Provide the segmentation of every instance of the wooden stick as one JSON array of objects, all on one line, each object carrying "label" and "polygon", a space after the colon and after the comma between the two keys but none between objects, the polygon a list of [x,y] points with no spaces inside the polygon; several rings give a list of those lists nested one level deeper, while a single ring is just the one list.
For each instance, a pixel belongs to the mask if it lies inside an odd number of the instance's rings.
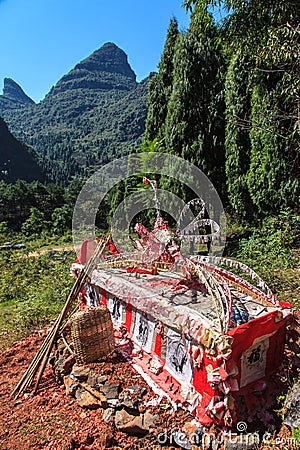
[{"label": "wooden stick", "polygon": [[12,394],[17,398],[32,382],[39,367],[40,368],[33,392],[34,394],[36,391],[38,386],[46,365],[54,343],[61,328],[63,322],[72,308],[72,304],[80,292],[84,284],[94,268],[96,260],[103,252],[109,239],[109,235],[106,239],[102,238],[99,242],[95,251],[83,269],[80,273],[73,286],[65,304],[51,331],[47,336],[42,345],[27,370],[23,375],[21,379],[18,383]]},{"label": "wooden stick", "polygon": [[60,335],[65,345],[65,346],[71,355],[75,355],[74,351],[72,349],[66,339],[64,335],[65,334],[62,334]]},{"label": "wooden stick", "polygon": [[29,376],[32,369],[37,363],[37,362],[47,345],[50,340],[50,333],[49,333],[46,338],[43,342],[42,346],[40,348],[31,362],[29,367],[28,370],[27,370],[19,381],[17,385],[11,395],[14,395],[20,387],[22,383],[25,383],[25,380],[27,373]]},{"label": "wooden stick", "polygon": [[71,309],[73,301],[78,295],[83,285],[90,273],[93,268],[94,263],[97,258],[103,251],[107,243],[108,239],[104,242],[100,241],[94,253],[87,264],[87,268],[82,270],[83,276],[79,278],[80,282],[75,282],[72,290],[59,317],[49,344],[44,356],[33,391],[35,393],[39,384],[41,378],[50,355],[53,345],[63,321],[67,315],[69,309]]}]

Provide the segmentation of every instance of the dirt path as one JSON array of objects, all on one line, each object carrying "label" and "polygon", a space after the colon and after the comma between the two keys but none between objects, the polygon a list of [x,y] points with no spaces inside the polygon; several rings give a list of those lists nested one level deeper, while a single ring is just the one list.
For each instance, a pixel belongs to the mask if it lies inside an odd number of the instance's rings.
[{"label": "dirt path", "polygon": [[38,250],[33,252],[28,252],[30,253],[26,254],[26,257],[37,257],[48,253],[53,254],[57,252],[65,252],[74,251],[74,248],[73,244],[65,244],[62,246],[57,246],[53,248],[46,247],[42,247]]}]

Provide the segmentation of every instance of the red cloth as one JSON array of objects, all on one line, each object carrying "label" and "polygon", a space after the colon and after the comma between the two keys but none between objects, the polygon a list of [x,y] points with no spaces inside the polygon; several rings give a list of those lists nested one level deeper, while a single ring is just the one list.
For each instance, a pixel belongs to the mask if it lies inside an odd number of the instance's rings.
[{"label": "red cloth", "polygon": [[107,245],[106,246],[111,253],[114,254],[118,254],[120,253],[117,248],[113,242],[109,241]]},{"label": "red cloth", "polygon": [[157,273],[158,272],[154,269],[151,270],[138,268],[127,267],[126,270],[129,273],[133,273],[146,274],[150,274],[152,275]]}]

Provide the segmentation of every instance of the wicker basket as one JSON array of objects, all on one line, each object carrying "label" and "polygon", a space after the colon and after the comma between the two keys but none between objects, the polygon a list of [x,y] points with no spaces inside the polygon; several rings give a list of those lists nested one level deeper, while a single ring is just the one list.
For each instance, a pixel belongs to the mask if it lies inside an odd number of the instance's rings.
[{"label": "wicker basket", "polygon": [[104,306],[99,306],[94,308],[88,309],[75,313],[72,319],[71,326],[71,334],[75,353],[81,363],[86,363],[95,362],[102,357],[111,353],[114,349],[114,330],[109,310]]}]

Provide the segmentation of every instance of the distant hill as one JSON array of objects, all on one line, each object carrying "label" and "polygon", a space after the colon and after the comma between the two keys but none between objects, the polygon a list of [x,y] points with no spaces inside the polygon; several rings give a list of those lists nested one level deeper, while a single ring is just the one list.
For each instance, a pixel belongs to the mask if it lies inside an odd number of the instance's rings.
[{"label": "distant hill", "polygon": [[27,146],[21,143],[10,133],[6,124],[2,118],[0,118],[0,181],[12,183],[18,179],[22,179],[29,182],[36,180],[44,182],[45,178],[44,174],[38,164],[36,156]]},{"label": "distant hill", "polygon": [[0,114],[5,120],[16,137],[34,148],[36,152],[46,158],[48,178],[56,182],[63,183],[74,174],[92,171],[97,167],[115,158],[128,153],[132,149],[141,144],[144,131],[147,112],[147,79],[139,83],[136,82],[136,76],[129,64],[125,52],[112,43],[107,43],[78,64],[68,73],[62,77],[39,104],[26,103],[18,104],[16,96],[8,95],[6,88],[0,99]]},{"label": "distant hill", "polygon": [[22,89],[15,81],[10,78],[4,78],[4,82],[3,95],[0,95],[0,110],[20,108],[21,107],[35,104],[33,100],[25,94],[25,93]]}]

